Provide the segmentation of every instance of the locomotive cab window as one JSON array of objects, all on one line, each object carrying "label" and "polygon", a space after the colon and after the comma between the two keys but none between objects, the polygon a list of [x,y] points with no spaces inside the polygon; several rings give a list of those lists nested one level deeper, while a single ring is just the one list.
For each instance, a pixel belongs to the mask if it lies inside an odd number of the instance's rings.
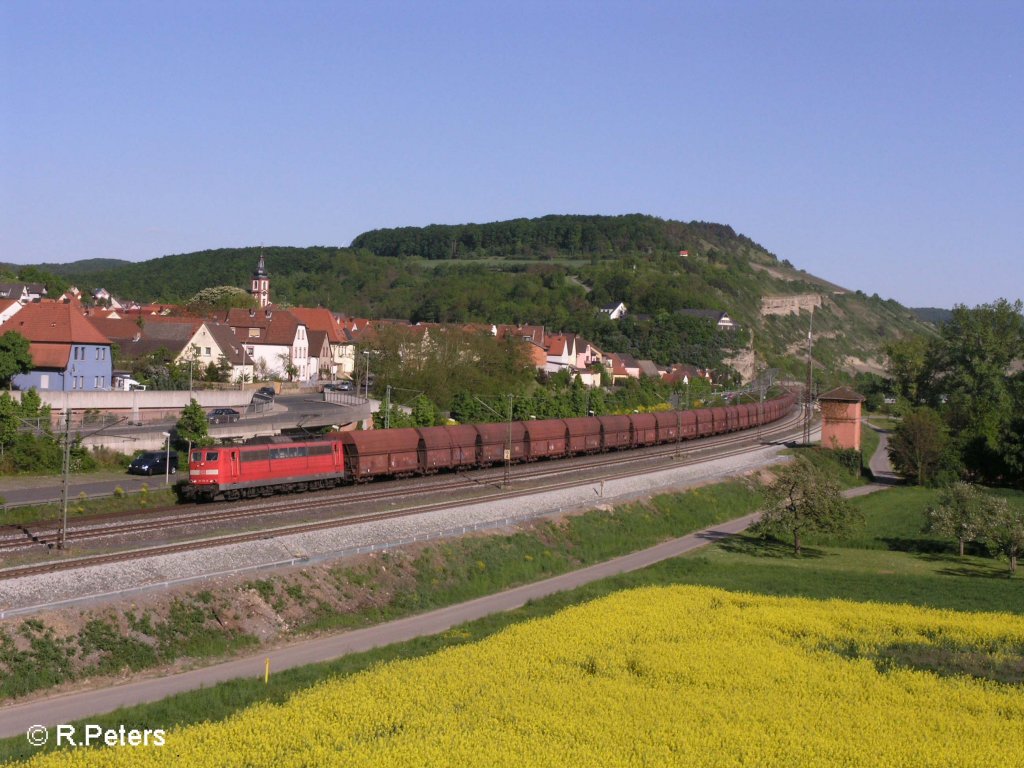
[{"label": "locomotive cab window", "polygon": [[200,462],[202,459],[202,451],[193,451],[191,458],[191,461],[196,462]]},{"label": "locomotive cab window", "polygon": [[206,451],[206,461],[214,461],[218,459],[219,453],[216,451]]}]

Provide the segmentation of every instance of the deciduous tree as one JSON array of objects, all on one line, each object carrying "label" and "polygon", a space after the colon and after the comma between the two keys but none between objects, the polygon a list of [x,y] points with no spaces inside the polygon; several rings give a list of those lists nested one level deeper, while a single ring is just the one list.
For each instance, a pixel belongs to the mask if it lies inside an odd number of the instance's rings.
[{"label": "deciduous tree", "polygon": [[764,490],[765,507],[761,519],[753,529],[763,535],[792,535],[794,551],[798,556],[801,552],[801,536],[808,532],[844,533],[858,518],[857,510],[843,497],[838,483],[806,460],[798,459],[778,471],[775,482]]},{"label": "deciduous tree", "polygon": [[943,326],[940,339],[932,348],[929,355],[927,394],[933,406],[939,408],[957,441],[965,467],[977,477],[999,479],[1005,471],[1002,437],[1015,414],[1010,365],[1024,354],[1024,305],[1019,301],[1012,303],[1000,298],[996,303],[980,305],[972,309],[962,306],[955,307],[950,322]]},{"label": "deciduous tree", "polygon": [[33,364],[29,349],[29,341],[17,331],[9,331],[0,336],[0,387],[10,387],[13,377],[19,374],[26,373],[31,369]]},{"label": "deciduous tree", "polygon": [[1009,575],[1013,576],[1017,567],[1017,561],[1024,549],[1024,505],[1019,503],[1011,504],[1004,498],[989,497],[983,513],[981,535],[990,551],[997,556],[1005,557],[1009,563]]},{"label": "deciduous tree", "polygon": [[890,460],[897,472],[919,485],[929,485],[937,478],[939,470],[949,450],[949,436],[945,425],[938,413],[928,407],[921,407],[907,413],[896,427],[889,440],[888,449]]},{"label": "deciduous tree", "polygon": [[975,541],[981,533],[985,522],[985,516],[989,498],[972,484],[958,481],[942,492],[937,505],[926,509],[926,531],[956,538],[959,544],[959,556],[963,557],[966,542]]},{"label": "deciduous tree", "polygon": [[207,416],[205,412],[196,400],[192,398],[189,403],[183,410],[175,428],[176,434],[176,441],[180,447],[190,450],[192,446],[199,446],[208,445],[212,442],[209,436]]}]

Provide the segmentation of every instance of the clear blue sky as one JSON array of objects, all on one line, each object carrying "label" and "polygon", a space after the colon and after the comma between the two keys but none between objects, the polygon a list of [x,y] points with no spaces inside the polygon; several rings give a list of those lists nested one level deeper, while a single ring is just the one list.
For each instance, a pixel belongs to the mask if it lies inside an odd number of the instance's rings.
[{"label": "clear blue sky", "polygon": [[614,214],[640,212],[673,219],[724,222],[811,273],[915,306],[982,302],[1024,296],[1024,0],[944,2],[401,2],[25,2],[0,3],[0,261],[31,263],[101,257],[141,260],[207,248],[253,245],[346,245],[361,231],[380,227],[490,221],[559,213]]}]

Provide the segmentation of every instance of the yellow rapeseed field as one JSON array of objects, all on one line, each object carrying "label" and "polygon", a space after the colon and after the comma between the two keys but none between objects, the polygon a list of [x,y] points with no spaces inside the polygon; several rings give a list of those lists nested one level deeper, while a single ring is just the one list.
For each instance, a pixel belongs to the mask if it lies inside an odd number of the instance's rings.
[{"label": "yellow rapeseed field", "polygon": [[1024,650],[1024,619],[1006,614],[972,614],[888,605],[769,597],[682,586],[631,590],[511,628],[490,639],[417,660],[391,663],[349,678],[320,684],[279,706],[257,705],[222,723],[193,726],[167,733],[166,746],[85,750],[39,757],[30,765],[141,766],[165,764],[287,767],[292,766],[618,766],[942,766],[998,768],[1024,763],[1024,688],[964,675],[944,675],[885,663],[886,658],[961,659],[980,669],[1019,668]]}]

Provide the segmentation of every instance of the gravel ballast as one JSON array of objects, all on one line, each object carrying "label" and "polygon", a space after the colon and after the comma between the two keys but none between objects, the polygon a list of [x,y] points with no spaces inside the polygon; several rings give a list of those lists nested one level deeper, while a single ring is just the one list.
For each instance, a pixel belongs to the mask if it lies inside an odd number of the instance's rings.
[{"label": "gravel ballast", "polygon": [[9,580],[0,581],[0,619],[73,604],[117,600],[146,590],[160,589],[216,577],[287,566],[311,564],[434,538],[457,536],[475,530],[506,527],[528,518],[577,511],[605,504],[615,504],[746,473],[778,461],[784,446],[767,446],[742,454],[602,482],[594,481],[576,487],[481,503],[470,503],[443,511],[429,512],[383,521],[366,523],[178,553]]}]

